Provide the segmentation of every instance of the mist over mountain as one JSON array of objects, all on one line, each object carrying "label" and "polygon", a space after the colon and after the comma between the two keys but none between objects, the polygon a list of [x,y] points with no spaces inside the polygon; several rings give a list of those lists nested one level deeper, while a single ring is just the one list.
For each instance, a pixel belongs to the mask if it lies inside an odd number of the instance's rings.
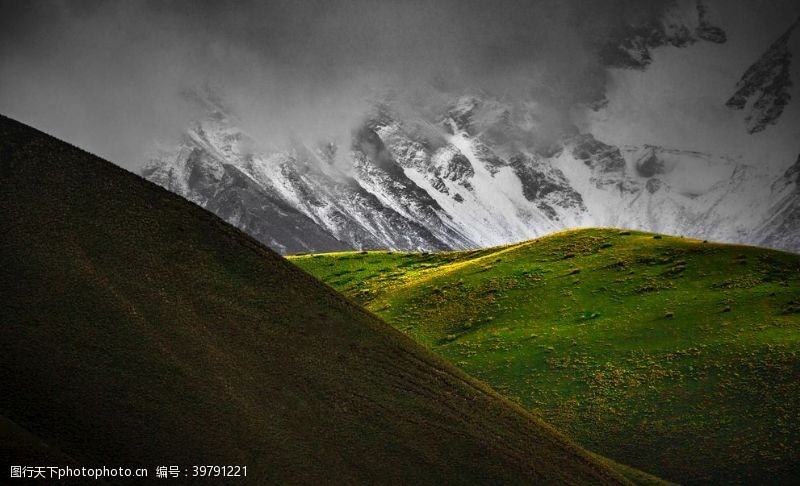
[{"label": "mist over mountain", "polygon": [[800,11],[793,1],[541,1],[533,2],[267,2],[38,2],[8,5],[0,57],[0,110],[113,160],[206,207],[283,253],[349,248],[446,249],[512,242],[571,226],[610,225],[798,249],[794,182],[786,178],[799,154],[795,23]]}]

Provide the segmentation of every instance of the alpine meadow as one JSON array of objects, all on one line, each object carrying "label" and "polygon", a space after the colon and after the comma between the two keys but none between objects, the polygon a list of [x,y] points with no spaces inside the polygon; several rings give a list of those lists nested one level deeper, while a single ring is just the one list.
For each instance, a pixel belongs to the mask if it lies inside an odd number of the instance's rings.
[{"label": "alpine meadow", "polygon": [[796,477],[800,453],[800,355],[800,255],[632,231],[589,229],[566,232],[519,244],[466,252],[430,253],[357,252],[297,256],[291,260],[473,376],[479,378],[596,452],[678,482],[757,482],[764,477],[790,479]]}]

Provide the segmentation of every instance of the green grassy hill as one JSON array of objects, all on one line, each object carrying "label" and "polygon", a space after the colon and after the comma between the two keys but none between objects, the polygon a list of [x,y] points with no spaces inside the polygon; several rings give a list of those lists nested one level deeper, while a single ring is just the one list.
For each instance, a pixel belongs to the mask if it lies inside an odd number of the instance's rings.
[{"label": "green grassy hill", "polygon": [[210,213],[120,168],[7,118],[0,117],[0,276],[0,455],[6,464],[32,465],[146,466],[152,475],[157,465],[247,465],[247,482],[255,484],[444,483],[625,483],[625,478],[517,406],[431,353]]},{"label": "green grassy hill", "polygon": [[679,482],[748,482],[800,480],[800,280],[800,255],[749,247],[715,244],[681,238],[609,229],[586,229],[566,232],[520,244],[477,251],[430,254],[370,252],[298,256],[291,260],[368,308],[411,337],[541,416],[584,446],[613,459]]}]

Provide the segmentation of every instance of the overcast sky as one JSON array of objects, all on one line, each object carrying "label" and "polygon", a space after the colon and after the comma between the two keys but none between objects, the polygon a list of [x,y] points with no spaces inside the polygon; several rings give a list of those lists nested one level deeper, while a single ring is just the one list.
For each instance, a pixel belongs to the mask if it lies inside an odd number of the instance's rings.
[{"label": "overcast sky", "polygon": [[[566,105],[584,96],[588,88],[606,81],[596,53],[598,43],[617,32],[621,26],[658,16],[670,2],[657,0],[409,1],[389,0],[173,1],[16,1],[0,0],[0,111],[134,170],[155,140],[173,140],[197,112],[181,93],[207,85],[217,87],[246,118],[257,120],[260,133],[275,136],[312,134],[323,137],[326,131],[354,124],[371,98],[388,89],[405,89],[436,83],[453,90],[485,88],[500,93],[513,93],[543,83],[558,91],[558,99]],[[735,11],[762,12],[745,31],[755,45],[777,34],[782,21],[798,9],[795,0],[722,2]]]}]

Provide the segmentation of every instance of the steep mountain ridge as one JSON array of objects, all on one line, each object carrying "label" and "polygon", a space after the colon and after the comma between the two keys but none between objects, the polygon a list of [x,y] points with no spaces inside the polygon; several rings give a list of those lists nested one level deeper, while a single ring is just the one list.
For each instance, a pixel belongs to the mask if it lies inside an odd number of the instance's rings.
[{"label": "steep mountain ridge", "polygon": [[[157,154],[143,169],[142,174],[150,180],[197,203],[251,234],[276,250],[286,253],[301,251],[331,251],[343,248],[375,248],[385,246],[412,249],[466,248],[468,242],[446,223],[446,217],[431,198],[408,179],[392,161],[380,163],[387,158],[383,141],[368,128],[354,135],[353,170],[359,177],[350,177],[324,161],[324,155],[301,146],[289,151],[259,154],[249,151],[250,139],[225,116],[211,116],[195,124],[174,152]],[[251,206],[262,213],[263,217],[229,208],[233,179],[216,175],[234,169],[253,186]],[[275,231],[268,217],[271,212],[287,222],[280,224],[282,231]],[[195,167],[198,158],[205,163],[201,174]],[[304,242],[299,249],[296,241]],[[280,204],[280,210],[270,210]]]},{"label": "steep mountain ridge", "polygon": [[[345,157],[350,167],[328,163],[320,153],[300,146],[288,151],[257,153],[231,116],[203,120],[190,130],[177,150],[151,159],[142,172],[145,177],[209,209],[282,253],[376,248],[423,250],[461,249],[520,241],[565,228],[587,226],[620,226],[724,241],[774,245],[796,251],[797,228],[782,226],[782,237],[768,236],[775,231],[762,223],[776,217],[775,211],[790,211],[795,199],[779,205],[780,196],[769,188],[784,176],[774,177],[765,169],[723,156],[648,145],[614,147],[587,133],[566,134],[556,141],[536,140],[536,111],[529,104],[472,96],[455,98],[451,106],[436,122],[416,115],[402,117],[383,105],[381,117],[370,117],[354,132],[350,152]],[[268,230],[270,213],[280,215],[283,233]],[[251,186],[249,206],[243,203],[246,184]]]}]

